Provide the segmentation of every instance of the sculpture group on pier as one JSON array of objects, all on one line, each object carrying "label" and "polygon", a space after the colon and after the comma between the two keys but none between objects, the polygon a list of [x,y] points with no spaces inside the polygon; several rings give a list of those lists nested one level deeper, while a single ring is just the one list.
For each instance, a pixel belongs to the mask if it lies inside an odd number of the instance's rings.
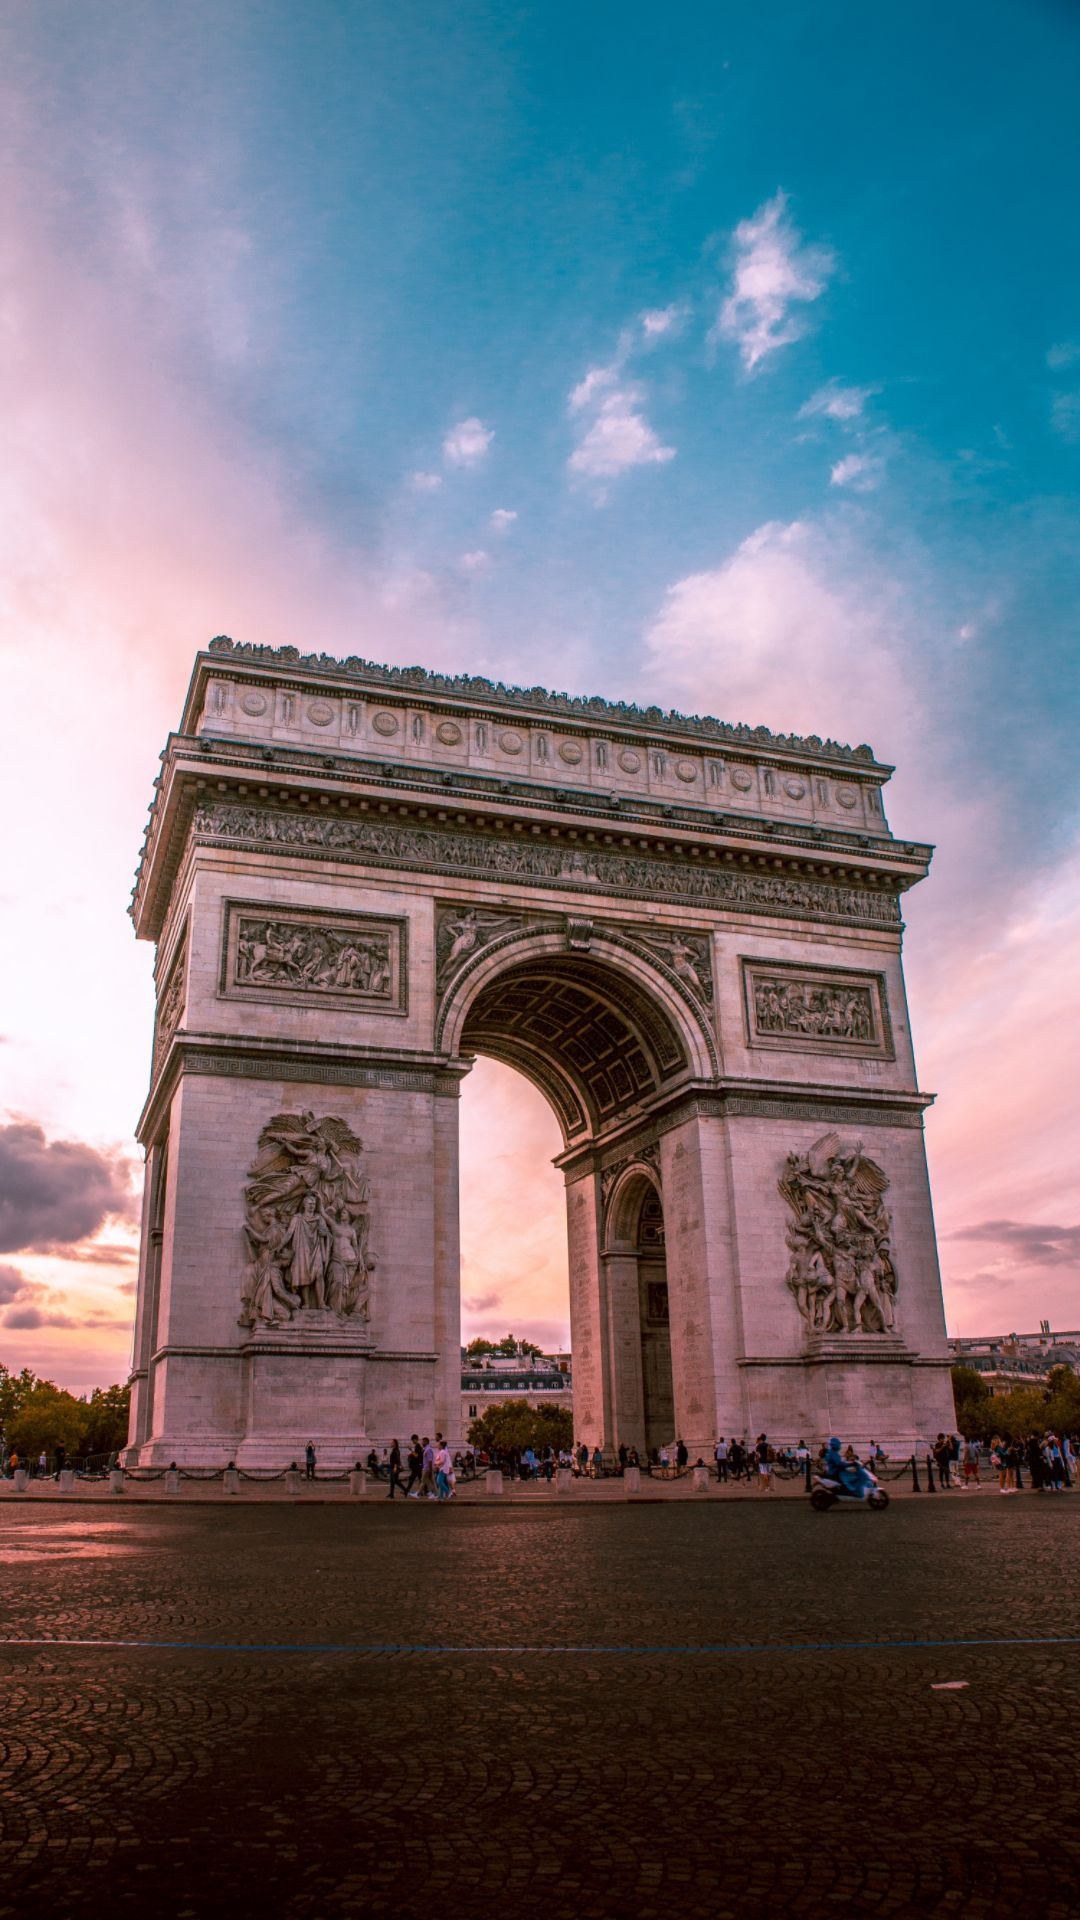
[{"label": "sculpture group on pier", "polygon": [[360,1167],[361,1142],[342,1119],[329,1117],[317,1122],[311,1111],[279,1115],[263,1128],[245,1192],[245,1232],[249,1253],[241,1303],[240,1326],[283,1327],[305,1312],[317,1311],[365,1322],[369,1315],[369,1276],[375,1263],[368,1251],[370,1220],[370,1186]]}]

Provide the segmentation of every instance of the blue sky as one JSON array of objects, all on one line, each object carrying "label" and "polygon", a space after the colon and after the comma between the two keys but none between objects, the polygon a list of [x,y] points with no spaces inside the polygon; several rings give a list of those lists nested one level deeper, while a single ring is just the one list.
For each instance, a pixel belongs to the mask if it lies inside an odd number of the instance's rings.
[{"label": "blue sky", "polygon": [[[69,823],[48,885],[65,893],[109,1051],[96,1051],[76,1007],[48,1011],[10,955],[7,1111],[124,1152],[144,1081],[150,956],[132,948],[121,916],[158,746],[178,713],[191,653],[214,632],[484,671],[870,742],[896,765],[893,824],[940,844],[934,880],[910,901],[912,999],[925,1081],[943,1094],[930,1139],[951,1312],[997,1321],[1077,1315],[1072,1171],[1076,1120],[1062,1080],[1071,970],[1077,954],[1077,456],[1080,449],[1079,18],[1067,5],[677,7],[413,5],[128,5],[113,1],[3,10],[10,241],[3,372],[11,440],[5,537],[14,706],[55,710],[66,753],[50,806]],[[11,889],[25,915],[43,903],[41,863],[25,859]],[[526,1122],[511,1182],[531,1182],[540,1134]],[[558,1269],[557,1189],[533,1187],[556,1218],[539,1269]],[[42,1288],[76,1284],[29,1252],[24,1270]],[[1038,1260],[1018,1267],[1016,1228],[1032,1228]],[[7,763],[17,780],[31,750],[20,728]],[[89,716],[111,741],[106,761],[86,737]],[[126,688],[124,727],[103,690]]]}]

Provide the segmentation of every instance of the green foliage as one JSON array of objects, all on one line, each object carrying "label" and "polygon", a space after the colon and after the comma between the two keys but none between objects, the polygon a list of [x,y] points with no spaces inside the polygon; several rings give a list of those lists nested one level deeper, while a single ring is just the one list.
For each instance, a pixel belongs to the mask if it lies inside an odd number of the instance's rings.
[{"label": "green foliage", "polygon": [[89,1401],[78,1398],[50,1381],[37,1378],[28,1368],[16,1377],[0,1364],[0,1424],[4,1433],[6,1450],[35,1460],[43,1450],[51,1457],[61,1445],[70,1457],[80,1452],[101,1453],[120,1450],[127,1442],[130,1388],[118,1384],[92,1391]]},{"label": "green foliage", "polygon": [[520,1341],[510,1332],[497,1342],[493,1342],[483,1337],[477,1337],[468,1344],[465,1350],[467,1354],[476,1358],[497,1354],[501,1356],[511,1357],[519,1352],[529,1355],[539,1355],[543,1349],[525,1340]]},{"label": "green foliage", "polygon": [[88,1415],[87,1404],[47,1381],[38,1381],[8,1423],[7,1442],[9,1449],[35,1460],[42,1450],[51,1455],[59,1444],[70,1454],[77,1453],[82,1443]]},{"label": "green foliage", "polygon": [[27,1399],[39,1382],[30,1369],[24,1368],[18,1376],[13,1374],[0,1362],[0,1429],[6,1433],[12,1419],[25,1403]]},{"label": "green foliage", "polygon": [[84,1442],[87,1452],[93,1454],[120,1450],[127,1444],[129,1420],[130,1386],[115,1384],[107,1388],[93,1390],[88,1404]]},{"label": "green foliage", "polygon": [[994,1430],[992,1408],[996,1404],[990,1389],[982,1375],[977,1369],[957,1364],[951,1370],[956,1415],[957,1431],[966,1438],[988,1440]]},{"label": "green foliage", "polygon": [[570,1409],[550,1406],[531,1407],[525,1399],[513,1399],[489,1408],[469,1426],[469,1438],[473,1445],[489,1451],[504,1451],[531,1446],[539,1453],[548,1444],[557,1450],[570,1447],[573,1439],[573,1421]]}]

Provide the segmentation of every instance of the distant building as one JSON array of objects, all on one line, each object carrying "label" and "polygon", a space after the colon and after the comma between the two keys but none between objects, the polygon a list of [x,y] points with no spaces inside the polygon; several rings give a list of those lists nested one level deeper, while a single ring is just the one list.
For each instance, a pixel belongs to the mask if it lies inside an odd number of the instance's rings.
[{"label": "distant building", "polygon": [[490,1408],[508,1400],[526,1400],[531,1407],[550,1406],[572,1408],[571,1354],[536,1355],[526,1352],[519,1346],[513,1355],[499,1353],[472,1357],[462,1347],[462,1428],[466,1433],[472,1420],[483,1415]]},{"label": "distant building", "polygon": [[1080,1373],[1080,1330],[1052,1332],[1048,1321],[1042,1321],[1038,1333],[949,1338],[949,1346],[954,1365],[964,1365],[980,1373],[992,1390],[1002,1392],[1021,1385],[1045,1385],[1054,1366],[1066,1366]]}]

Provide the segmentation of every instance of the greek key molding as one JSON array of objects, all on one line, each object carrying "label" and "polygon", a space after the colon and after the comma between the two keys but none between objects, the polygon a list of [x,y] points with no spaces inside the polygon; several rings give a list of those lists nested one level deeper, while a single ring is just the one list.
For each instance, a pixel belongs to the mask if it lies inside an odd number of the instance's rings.
[{"label": "greek key molding", "polygon": [[761,873],[675,861],[662,855],[644,852],[632,855],[601,848],[563,847],[484,833],[414,827],[367,819],[343,819],[243,803],[199,803],[194,810],[191,832],[199,843],[286,851],[300,858],[326,858],[368,866],[494,881],[510,886],[542,885],[595,896],[604,894],[769,914],[773,916],[900,931],[900,902],[892,893],[822,881],[811,876]]}]

